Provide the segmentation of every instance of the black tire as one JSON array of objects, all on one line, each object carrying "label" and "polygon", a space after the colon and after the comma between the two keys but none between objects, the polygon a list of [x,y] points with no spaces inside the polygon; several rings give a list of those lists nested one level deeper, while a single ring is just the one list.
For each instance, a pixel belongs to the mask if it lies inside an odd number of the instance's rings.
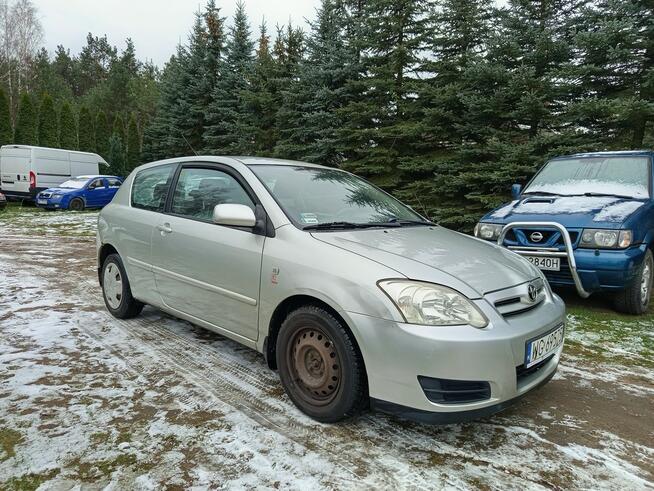
[{"label": "black tire", "polygon": [[654,259],[651,251],[647,250],[646,254],[637,274],[628,287],[616,294],[614,301],[615,309],[620,312],[635,315],[640,315],[645,313],[648,309],[651,297],[652,282],[654,275]]},{"label": "black tire", "polygon": [[72,211],[83,211],[85,207],[83,200],[79,198],[74,198],[69,204],[68,209]]},{"label": "black tire", "polygon": [[[297,407],[315,420],[325,423],[332,423],[355,416],[365,408],[368,402],[366,373],[364,363],[353,336],[341,322],[329,312],[321,307],[308,305],[297,309],[289,314],[282,324],[277,338],[276,351],[277,364],[282,383],[288,395]],[[302,359],[304,363],[299,363],[297,359]]]},{"label": "black tire", "polygon": [[[122,260],[118,254],[110,254],[103,263],[101,275],[104,302],[109,312],[115,317],[121,319],[127,319],[135,317],[140,314],[144,306],[144,304],[133,298],[128,280]],[[114,272],[116,273],[115,280],[120,282],[120,291],[117,289],[111,289],[107,282],[109,276],[113,276]]]}]

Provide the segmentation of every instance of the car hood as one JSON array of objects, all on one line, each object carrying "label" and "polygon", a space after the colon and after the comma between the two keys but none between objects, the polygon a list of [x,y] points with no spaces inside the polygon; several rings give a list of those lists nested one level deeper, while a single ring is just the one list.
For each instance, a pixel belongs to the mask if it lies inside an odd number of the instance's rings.
[{"label": "car hood", "polygon": [[410,279],[439,283],[443,282],[447,286],[457,289],[456,284],[461,283],[467,285],[468,292],[461,292],[470,296],[470,288],[480,297],[488,292],[510,287],[536,278],[539,274],[529,262],[512,252],[481,240],[437,226],[431,227],[412,227],[406,226],[401,228],[356,230],[348,231],[312,233],[317,239],[375,261],[395,270]]},{"label": "car hood", "polygon": [[56,188],[49,188],[43,191],[44,192],[52,193],[65,194],[73,193],[79,191],[80,191],[80,189],[72,188],[60,188],[54,187]]},{"label": "car hood", "polygon": [[528,196],[504,205],[485,215],[481,220],[497,223],[507,223],[519,221],[555,221],[569,228],[617,228],[646,203],[646,200],[609,197],[571,196]]}]

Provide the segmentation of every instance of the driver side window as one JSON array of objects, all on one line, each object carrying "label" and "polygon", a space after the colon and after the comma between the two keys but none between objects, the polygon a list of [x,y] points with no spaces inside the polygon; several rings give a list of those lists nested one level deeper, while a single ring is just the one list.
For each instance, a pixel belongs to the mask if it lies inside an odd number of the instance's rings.
[{"label": "driver side window", "polygon": [[219,204],[241,204],[249,207],[254,211],[255,205],[245,190],[235,178],[228,174],[217,169],[203,168],[186,168],[181,170],[173,195],[172,206],[172,213],[194,219],[206,221],[212,221],[214,207]]},{"label": "driver side window", "polygon": [[102,179],[96,179],[90,183],[89,188],[91,190],[104,187],[104,183]]}]

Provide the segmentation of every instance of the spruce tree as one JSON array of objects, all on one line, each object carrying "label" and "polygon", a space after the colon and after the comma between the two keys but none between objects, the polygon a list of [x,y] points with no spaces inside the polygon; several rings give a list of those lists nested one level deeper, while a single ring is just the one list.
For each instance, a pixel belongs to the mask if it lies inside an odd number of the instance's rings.
[{"label": "spruce tree", "polygon": [[9,103],[4,90],[0,87],[0,146],[12,143],[13,139],[13,132],[9,107]]},{"label": "spruce tree", "polygon": [[410,145],[418,136],[417,123],[420,117],[414,114],[416,102],[413,96],[419,89],[420,80],[410,75],[419,71],[423,61],[423,46],[427,37],[428,3],[411,0],[372,0],[361,6],[363,10],[362,23],[353,46],[365,48],[360,52],[361,64],[359,76],[348,88],[354,94],[346,106],[338,112],[344,123],[338,132],[339,146],[347,160],[342,164],[347,169],[367,176],[380,185],[389,189],[395,188],[400,182],[399,163],[406,155],[410,155]]},{"label": "spruce tree", "polygon": [[334,0],[323,0],[315,22],[311,24],[311,32],[307,40],[307,59],[301,61],[298,74],[285,91],[283,104],[279,112],[280,139],[274,152],[279,156],[298,159],[333,166],[339,165],[343,159],[338,147],[337,132],[343,123],[338,113],[348,100],[348,81],[355,78],[357,74],[357,66],[355,62],[355,51],[346,42],[343,20],[348,15],[342,3]]},{"label": "spruce tree", "polygon": [[114,133],[109,139],[109,147],[107,159],[109,166],[109,172],[111,175],[122,176],[126,175],[125,162],[125,153],[122,141],[118,135]]},{"label": "spruce tree", "polygon": [[250,38],[250,29],[243,2],[239,2],[229,34],[226,46],[226,55],[221,67],[222,76],[211,95],[211,101],[206,108],[205,117],[206,124],[204,134],[205,147],[209,153],[234,155],[248,150],[249,136],[243,133],[243,128],[238,124],[242,121],[239,116],[242,106],[242,94],[248,87],[249,74],[252,68],[254,44]]},{"label": "spruce tree", "polygon": [[38,118],[37,111],[30,95],[24,92],[20,98],[14,131],[14,143],[25,145],[38,145]]},{"label": "spruce tree", "polygon": [[94,123],[94,119],[89,109],[85,104],[80,108],[79,117],[79,150],[86,152],[94,152],[96,151]]},{"label": "spruce tree", "polygon": [[61,148],[72,150],[78,150],[77,127],[77,122],[71,106],[66,100],[62,105],[60,110],[59,125],[59,143]]},{"label": "spruce tree", "polygon": [[132,113],[127,127],[126,146],[127,144],[126,152],[125,173],[130,172],[139,165],[140,161],[141,148],[140,147],[140,138],[136,115]]},{"label": "spruce tree", "polygon": [[95,137],[97,153],[104,158],[107,159],[109,154],[109,140],[111,136],[111,133],[107,117],[103,110],[99,110],[96,116],[95,127]]},{"label": "spruce tree", "polygon": [[39,123],[38,130],[39,146],[53,148],[59,148],[58,121],[57,115],[52,97],[48,94],[44,93],[41,100],[39,115]]}]

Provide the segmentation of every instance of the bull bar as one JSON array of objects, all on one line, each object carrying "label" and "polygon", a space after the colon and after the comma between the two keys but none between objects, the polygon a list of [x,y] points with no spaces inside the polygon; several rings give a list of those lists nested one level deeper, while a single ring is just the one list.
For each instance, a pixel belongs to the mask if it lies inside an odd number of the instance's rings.
[{"label": "bull bar", "polygon": [[589,297],[590,293],[585,290],[577,271],[571,239],[567,229],[560,224],[555,222],[512,222],[504,226],[498,237],[497,244],[503,247],[506,235],[508,231],[514,228],[525,228],[529,229],[538,228],[554,229],[560,232],[564,242],[565,251],[560,251],[556,248],[545,248],[517,246],[508,246],[507,248],[516,253],[522,255],[554,257],[564,257],[568,259],[568,263],[577,293],[583,298]]}]

